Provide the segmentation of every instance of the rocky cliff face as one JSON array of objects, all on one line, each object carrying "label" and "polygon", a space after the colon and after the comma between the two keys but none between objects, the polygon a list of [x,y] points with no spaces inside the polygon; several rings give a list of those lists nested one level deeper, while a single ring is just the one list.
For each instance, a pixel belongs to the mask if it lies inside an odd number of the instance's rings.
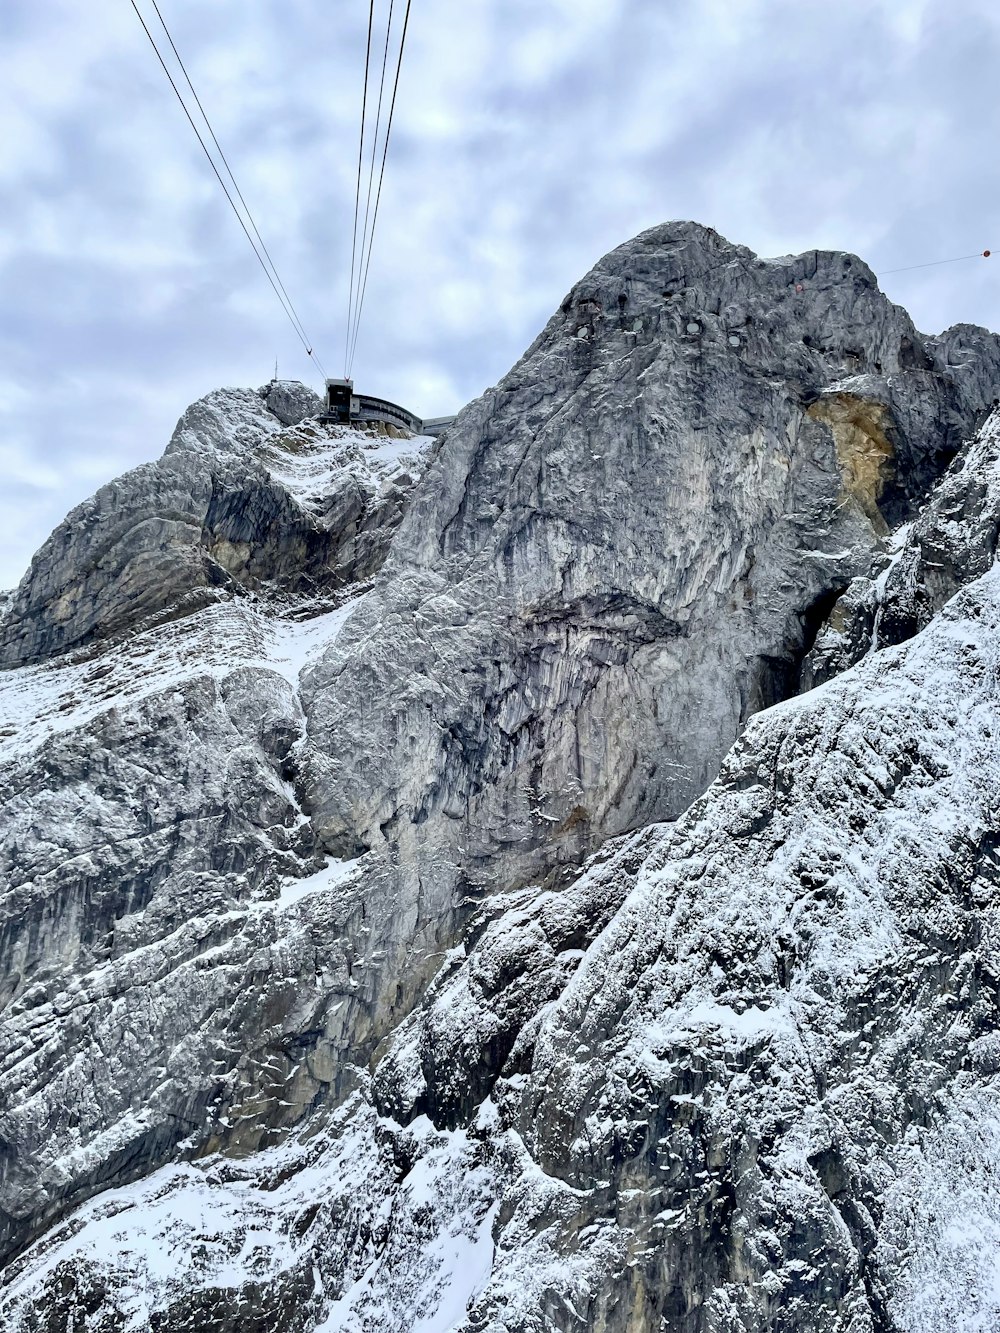
[{"label": "rocky cliff face", "polygon": [[372,575],[381,564],[413,476],[397,468],[391,475],[377,460],[372,470],[356,442],[334,439],[309,419],[320,409],[320,399],[303,386],[278,383],[260,391],[221,391],[193,404],[182,417],[163,457],[112,482],[69,515],[39,552],[0,625],[0,667],[42,661],[67,650],[107,641],[248,591],[321,597]]},{"label": "rocky cliff face", "polygon": [[997,469],[1000,340],[968,326],[924,339],[854,257],[823,253],[766,261],[693,224],[670,224],[612,252],[573,291],[519,364],[435,442],[379,442],[312,422],[301,394],[217,393],[185,413],[165,457],[103,490],[52,535],[0,619],[2,796],[0,1214],[9,1265],[0,1307],[13,1330],[372,1330],[843,1331],[990,1327],[996,1320],[996,979]]}]

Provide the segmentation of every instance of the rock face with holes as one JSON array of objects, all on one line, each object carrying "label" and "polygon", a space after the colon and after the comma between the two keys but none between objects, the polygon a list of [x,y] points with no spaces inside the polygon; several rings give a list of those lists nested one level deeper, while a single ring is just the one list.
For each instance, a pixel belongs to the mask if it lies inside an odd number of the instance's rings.
[{"label": "rock face with holes", "polygon": [[105,488],[55,532],[0,618],[0,810],[0,1232],[7,1261],[0,1315],[12,1333],[244,1333],[516,1333],[881,1333],[993,1327],[1000,1318],[990,1258],[1000,1238],[996,869],[1000,642],[998,435],[1000,340],[969,326],[925,339],[853,256],[821,253],[764,261],[696,224],[669,224],[612,252],[576,287],[519,364],[433,443],[368,439],[310,420],[310,394],[289,385],[214,394],[186,412],[164,458]]},{"label": "rock face with holes", "polygon": [[[969,328],[929,341],[878,290],[869,269],[848,255],[820,254],[767,262],[699,227],[657,228],[609,255],[576,287],[513,372],[462,414],[433,463],[376,588],[306,684],[305,704],[320,754],[306,757],[307,788],[317,830],[334,851],[389,846],[433,888],[458,824],[466,850],[458,894],[524,880],[577,861],[611,835],[680,813],[705,788],[749,715],[796,690],[800,660],[831,601],[863,571],[891,528],[908,519],[993,398],[998,364],[997,338]],[[436,910],[446,913],[456,891],[449,887]],[[351,756],[331,770],[327,754]]]}]

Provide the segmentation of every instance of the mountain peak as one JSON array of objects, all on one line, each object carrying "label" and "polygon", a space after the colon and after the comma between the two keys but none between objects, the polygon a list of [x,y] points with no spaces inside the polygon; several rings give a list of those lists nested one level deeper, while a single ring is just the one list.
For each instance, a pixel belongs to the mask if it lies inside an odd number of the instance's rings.
[{"label": "mountain peak", "polygon": [[[854,256],[822,251],[764,260],[693,222],[670,222],[614,250],[577,283],[517,365],[436,439],[381,439],[313,417],[316,397],[296,383],[214,391],[185,411],[163,456],[101,489],[46,541],[0,622],[0,1051],[0,1241],[12,1268],[0,1311],[12,1333],[65,1329],[82,1309],[91,1333],[251,1326],[279,1333],[704,1329],[951,1329],[957,1290],[983,1328],[1000,1319],[990,1257],[1000,1228],[991,1121],[999,1014],[994,969],[998,597],[1000,339],[967,325],[926,338]],[[970,1217],[986,1247],[955,1247],[954,1228]]]}]

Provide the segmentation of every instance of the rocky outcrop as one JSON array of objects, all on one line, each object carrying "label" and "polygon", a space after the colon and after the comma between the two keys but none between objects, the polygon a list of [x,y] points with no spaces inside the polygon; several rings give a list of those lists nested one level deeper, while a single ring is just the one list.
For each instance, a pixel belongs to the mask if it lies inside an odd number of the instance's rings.
[{"label": "rocky outcrop", "polygon": [[258,391],[268,410],[286,427],[297,425],[304,419],[318,415],[323,407],[323,400],[309,388],[297,381],[280,380],[275,379]]},{"label": "rocky outcrop", "polygon": [[[858,1330],[990,1327],[1000,1316],[989,1257],[1000,1227],[1000,1192],[995,1181],[998,982],[992,937],[1000,903],[995,733],[1000,721],[1000,581],[992,571],[956,597],[907,649],[879,653],[829,687],[753,719],[713,786],[675,826],[650,831],[593,867],[558,906],[545,894],[508,906],[456,959],[397,1037],[376,1078],[381,1103],[404,1121],[422,1110],[444,1128],[490,1098],[499,1122],[531,1155],[505,1182],[492,1279],[469,1316],[468,1329]],[[608,902],[615,915],[582,955],[569,948],[558,958],[567,982],[539,950],[540,921],[599,921]],[[553,990],[532,988],[532,977],[548,966]],[[496,1050],[498,1017],[512,1037]],[[514,1271],[525,1287],[512,1296]]]},{"label": "rocky outcrop", "polygon": [[800,661],[833,597],[865,570],[889,527],[909,517],[989,403],[1000,359],[996,338],[955,337],[946,355],[923,343],[903,312],[885,300],[865,266],[847,256],[816,254],[785,262],[761,261],[704,229],[682,226],[654,230],[610,255],[578,286],[512,374],[458,417],[396,539],[384,577],[306,685],[310,730],[322,749],[352,756],[335,774],[319,761],[311,795],[318,828],[332,847],[374,845],[418,827],[421,846],[429,842],[428,822],[460,821],[469,851],[482,850],[491,877],[497,844],[509,848],[501,876],[506,883],[591,851],[606,837],[679,812],[707,785],[749,714],[794,690]]},{"label": "rocky outcrop", "polygon": [[320,1132],[237,1163],[218,1158],[158,1172],[143,1184],[96,1200],[11,1271],[13,1295],[3,1305],[16,1333],[62,1330],[69,1299],[117,1333],[144,1301],[163,1329],[230,1328],[238,1315],[279,1333],[463,1328],[468,1333],[660,1329],[740,1333],[748,1327],[809,1333],[990,1328],[1000,1317],[992,1275],[1000,1218],[996,1178],[998,989],[993,942],[997,908],[995,731],[1000,722],[1000,583],[992,570],[961,593],[907,647],[879,652],[825,688],[755,717],[712,786],[682,819],[613,844],[570,884],[493,899],[385,1051],[375,1077],[376,1118],[363,1088]]},{"label": "rocky outcrop", "polygon": [[280,382],[263,396],[248,390],[221,390],[192,405],[180,420],[164,456],[108,484],[70,514],[38,552],[0,627],[0,668],[44,660],[60,652],[121,636],[161,619],[170,619],[248,590],[266,594],[328,597],[345,585],[373,575],[384,558],[391,533],[400,520],[407,491],[420,471],[398,466],[398,450],[383,463],[352,435],[301,418],[319,402],[310,390]]},{"label": "rocky outcrop", "polygon": [[[10,1269],[0,1309],[15,1333],[127,1329],[430,1330],[727,1333],[750,1328],[856,1333],[902,1327],[951,1262],[946,1230],[961,1198],[993,1226],[994,1198],[962,1119],[991,1106],[993,753],[996,642],[990,424],[963,450],[998,395],[1000,343],[968,327],[926,340],[852,256],[820,253],[768,262],[694,224],[671,224],[616,250],[576,287],[516,368],[423,453],[307,421],[285,426],[258,394],[226,391],[188,409],[164,459],[102,492],[43,547],[0,629],[11,670],[0,674],[3,1045],[0,1049],[0,1214]],[[865,632],[866,588],[901,577],[903,549],[931,554],[946,533],[953,564],[895,648]],[[825,671],[825,689],[794,697]]]},{"label": "rocky outcrop", "polygon": [[[520,1125],[538,1165],[587,1195],[578,1225],[612,1226],[628,1262],[566,1328],[598,1328],[607,1311],[617,1328],[641,1318],[677,1329],[767,1327],[795,1329],[915,1327],[908,1285],[936,1279],[941,1310],[957,1308],[945,1267],[957,1200],[921,1235],[919,1177],[961,1125],[970,1102],[988,1109],[995,1095],[994,1037],[1000,1013],[992,947],[983,940],[997,911],[995,765],[999,586],[992,575],[963,594],[907,654],[883,654],[837,688],[751,725],[715,787],[649,861],[635,891],[546,1019],[521,1107]],[[969,1184],[993,1154],[965,1135]],[[995,1217],[999,1199],[990,1181],[973,1191],[977,1210]],[[996,1318],[992,1296],[977,1284],[980,1313]]]},{"label": "rocky outcrop", "polygon": [[[206,603],[182,597],[167,573],[133,603],[120,600],[148,563],[125,556],[163,523],[163,475],[190,477],[214,469],[234,504],[217,507],[192,541],[218,534],[250,521],[259,477],[322,549],[339,553],[353,576],[377,564],[426,457],[413,441],[380,442],[333,428],[276,432],[249,395],[226,391],[188,409],[163,461],[124,479],[133,505],[116,526],[65,524],[41,552],[19,593],[21,604],[38,602],[38,634],[59,633],[36,579],[50,586],[52,548],[67,543],[66,587],[95,580],[97,595],[68,621],[83,641],[97,607],[108,605],[109,639],[90,639],[90,650],[0,674],[0,877],[0,1002],[4,1007],[0,1069],[0,1253],[8,1254],[71,1202],[107,1182],[133,1178],[168,1158],[198,1125],[200,1145],[245,1152],[266,1141],[274,1126],[297,1121],[332,1080],[342,1087],[344,1050],[367,1030],[362,1011],[346,1041],[334,993],[341,984],[363,1012],[365,990],[354,977],[356,917],[366,915],[357,881],[339,889],[338,925],[304,925],[315,904],[285,906],[281,885],[335,880],[295,792],[295,750],[306,727],[297,693],[298,673],[316,647],[336,633],[348,610],[327,610],[346,574],[327,563],[321,580],[298,567],[293,527],[274,526],[269,547],[254,545],[231,585]],[[261,1070],[296,1069],[301,1093],[290,1096],[283,1077],[259,1087]],[[88,562],[99,545],[114,573],[106,586]],[[276,916],[300,932],[292,949],[276,925]],[[115,512],[114,484],[92,503]],[[133,539],[136,511],[160,515],[137,523],[146,535]],[[145,612],[148,628],[116,637]],[[273,577],[266,586],[253,573],[264,561]],[[232,996],[227,989],[238,971],[245,977]]]},{"label": "rocky outcrop", "polygon": [[803,683],[811,688],[861,659],[872,649],[902,643],[924,628],[958,590],[990,570],[996,561],[1000,531],[1000,423],[995,413],[971,445],[954,461],[944,479],[935,489],[919,521],[900,528],[886,550],[878,554],[870,570],[854,579],[836,603],[804,665]]}]

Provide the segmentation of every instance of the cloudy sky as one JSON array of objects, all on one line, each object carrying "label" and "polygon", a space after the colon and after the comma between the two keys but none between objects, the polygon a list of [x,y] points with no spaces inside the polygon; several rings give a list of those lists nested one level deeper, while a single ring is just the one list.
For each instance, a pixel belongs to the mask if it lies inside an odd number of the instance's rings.
[{"label": "cloudy sky", "polygon": [[[414,0],[354,380],[427,416],[452,411],[505,373],[573,283],[610,247],[667,218],[692,217],[768,256],[821,246],[856,251],[878,271],[1000,247],[997,171],[1000,8],[991,0],[504,0]],[[69,508],[115,474],[159,454],[185,404],[219,384],[260,385],[272,374],[310,379],[308,364],[158,68],[129,0],[2,0],[0,33],[0,588],[16,583],[34,550]],[[358,0],[158,0],[299,314],[330,374],[342,370],[367,7]],[[1000,329],[1000,256],[886,276],[882,285],[929,332],[963,319]],[[136,0],[153,23],[150,0]]]}]

